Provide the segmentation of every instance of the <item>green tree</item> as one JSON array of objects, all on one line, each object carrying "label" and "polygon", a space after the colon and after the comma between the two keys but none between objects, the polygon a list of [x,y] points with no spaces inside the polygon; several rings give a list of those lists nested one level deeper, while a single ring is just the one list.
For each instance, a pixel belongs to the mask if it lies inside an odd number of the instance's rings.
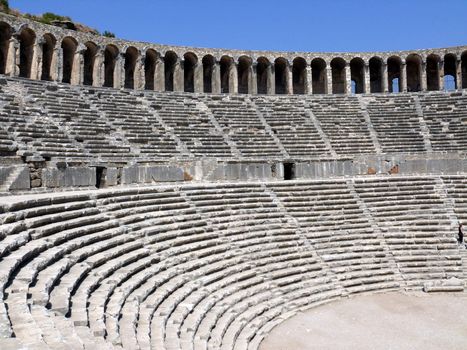
[{"label": "green tree", "polygon": [[102,35],[106,37],[113,38],[115,38],[115,34],[109,31],[105,30]]}]

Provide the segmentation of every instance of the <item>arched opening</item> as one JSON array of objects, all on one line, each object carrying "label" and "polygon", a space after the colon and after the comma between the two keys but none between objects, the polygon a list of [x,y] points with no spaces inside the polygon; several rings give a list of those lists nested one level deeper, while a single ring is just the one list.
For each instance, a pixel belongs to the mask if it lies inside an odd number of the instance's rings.
[{"label": "arched opening", "polygon": [[88,85],[92,86],[94,82],[94,69],[96,56],[98,49],[97,45],[92,42],[88,42],[85,44],[86,48],[86,49],[84,53],[84,62],[83,83],[84,85]]},{"label": "arched opening", "polygon": [[439,66],[440,60],[439,56],[432,54],[427,57],[426,66],[427,86],[427,90],[430,91],[436,91],[440,89],[439,82],[440,77],[439,70]]},{"label": "arched opening", "polygon": [[345,69],[346,63],[344,59],[337,57],[339,58],[335,58],[331,61],[332,79],[332,90],[333,94],[344,94],[346,91],[346,78]]},{"label": "arched opening", "polygon": [[275,73],[275,93],[278,94],[286,94],[287,92],[287,77],[288,63],[286,59],[284,58],[277,58],[275,61],[274,65]]},{"label": "arched opening", "polygon": [[301,57],[294,58],[292,69],[293,89],[294,94],[306,94],[306,85],[307,77],[306,79],[307,69],[307,63],[305,59]]},{"label": "arched opening", "polygon": [[326,78],[326,63],[323,59],[319,58],[315,58],[311,63],[312,73],[312,86],[313,94],[325,94],[326,92],[327,79]]},{"label": "arched opening", "polygon": [[467,51],[461,55],[461,67],[462,83],[462,87],[463,89],[467,88]]},{"label": "arched opening", "polygon": [[445,89],[449,91],[455,90],[458,88],[457,75],[457,59],[455,55],[453,54],[446,54],[444,57],[444,73],[445,85]]},{"label": "arched opening", "polygon": [[172,51],[168,51],[165,55],[164,59],[165,81],[165,91],[174,91],[174,75],[175,69],[178,59],[178,58],[177,54]]},{"label": "arched opening", "polygon": [[155,74],[158,55],[155,50],[149,49],[146,51],[144,63],[145,81],[145,89],[148,90],[154,90],[155,88]]},{"label": "arched opening", "polygon": [[251,60],[249,57],[243,56],[239,58],[238,63],[238,93],[243,94],[248,94],[249,92],[249,82],[250,76]]},{"label": "arched opening", "polygon": [[383,62],[381,58],[377,57],[372,57],[369,61],[370,86],[370,92],[373,93],[382,93],[383,91]]},{"label": "arched opening", "polygon": [[0,74],[5,74],[8,55],[9,46],[9,42],[11,38],[12,34],[12,29],[10,25],[4,22],[0,22]]},{"label": "arched opening", "polygon": [[184,91],[187,92],[194,92],[195,88],[194,89],[195,83],[195,70],[198,60],[196,55],[192,53],[186,53],[184,56]]},{"label": "arched opening", "polygon": [[353,85],[354,85],[352,89],[355,91],[351,92],[355,94],[360,94],[364,92],[364,61],[360,58],[355,58],[350,61],[351,79],[354,83]]},{"label": "arched opening", "polygon": [[387,62],[388,68],[388,85],[389,92],[394,92],[392,93],[400,92],[400,88],[401,68],[402,62],[400,58],[395,56],[389,58]]},{"label": "arched opening", "polygon": [[62,63],[63,67],[63,71],[62,82],[66,83],[70,83],[72,78],[74,62],[75,55],[77,47],[77,43],[74,38],[68,37],[63,39],[61,47],[63,54],[63,61]]},{"label": "arched opening", "polygon": [[421,91],[421,74],[422,60],[420,56],[413,54],[408,56],[406,60],[407,76],[407,90],[410,92],[414,92]]},{"label": "arched opening", "polygon": [[36,38],[35,33],[31,30],[26,28],[21,31],[18,38],[20,45],[19,75],[21,77],[27,78],[31,78],[31,73],[33,58],[34,50],[34,46]]},{"label": "arched opening", "polygon": [[215,62],[215,58],[211,55],[207,55],[202,58],[203,71],[203,91],[206,93],[211,93],[213,92],[213,88],[212,83],[214,71]]},{"label": "arched opening", "polygon": [[268,69],[270,69],[270,63],[268,59],[264,57],[260,57],[257,61],[256,71],[257,79],[257,90],[258,94],[267,94],[268,92],[268,85],[269,81],[268,76]]},{"label": "arched opening", "polygon": [[119,53],[119,51],[116,47],[112,45],[108,45],[105,49],[104,54],[104,74],[105,72],[104,81],[104,86],[107,87],[114,87],[114,77],[116,62],[117,57]]},{"label": "arched opening", "polygon": [[126,51],[124,57],[125,57],[125,61],[124,66],[125,76],[124,87],[128,89],[134,89],[135,87],[135,72],[136,64],[138,57],[138,50],[134,47],[129,47]]},{"label": "arched opening", "polygon": [[220,61],[221,81],[221,92],[224,93],[229,93],[230,91],[229,87],[230,85],[230,72],[232,68],[233,63],[233,59],[232,58],[227,56],[223,56]]},{"label": "arched opening", "polygon": [[42,53],[42,67],[41,80],[50,81],[52,80],[51,71],[53,56],[56,43],[56,40],[54,36],[50,34],[46,34],[43,36]]}]

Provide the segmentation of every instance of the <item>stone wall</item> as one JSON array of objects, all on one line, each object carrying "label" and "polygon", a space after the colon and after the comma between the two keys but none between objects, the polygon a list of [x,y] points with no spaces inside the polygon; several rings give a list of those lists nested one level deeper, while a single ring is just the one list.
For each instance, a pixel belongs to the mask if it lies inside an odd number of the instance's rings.
[{"label": "stone wall", "polygon": [[[9,75],[87,85],[121,88],[198,92],[260,93],[271,94],[278,93],[293,94],[309,93],[351,93],[353,83],[356,93],[391,92],[396,90],[395,78],[400,91],[428,91],[444,89],[444,75],[452,76],[456,88],[465,88],[467,84],[467,47],[388,52],[356,53],[326,53],[251,51],[184,47],[135,42],[97,36],[46,25],[0,13],[3,49],[6,59],[1,63],[0,71]],[[282,75],[279,80],[274,77],[278,74]]]}]

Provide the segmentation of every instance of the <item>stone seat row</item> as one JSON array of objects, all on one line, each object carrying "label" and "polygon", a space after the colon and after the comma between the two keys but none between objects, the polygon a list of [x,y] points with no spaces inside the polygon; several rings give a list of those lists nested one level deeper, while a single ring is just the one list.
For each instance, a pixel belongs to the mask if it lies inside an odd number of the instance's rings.
[{"label": "stone seat row", "polygon": [[[21,79],[8,78],[2,88],[2,105],[0,110],[6,135],[0,138],[0,145],[5,144],[4,151],[11,155],[16,149],[22,155],[40,155],[46,158],[97,158],[106,159],[121,158],[124,162],[136,158],[158,158],[163,159],[187,156],[186,152],[196,157],[235,158],[240,157],[329,157],[333,150],[338,155],[366,154],[380,152],[371,135],[372,128],[383,153],[404,152],[428,152],[430,147],[436,151],[459,152],[465,150],[466,140],[464,129],[467,107],[465,95],[441,94],[381,96],[314,98],[306,95],[302,98],[288,97],[247,97],[131,92],[52,84],[43,82],[35,83]],[[444,107],[450,103],[456,106],[449,109]]]},{"label": "stone seat row", "polygon": [[419,232],[416,214],[402,223],[404,230],[394,229],[393,221],[376,215],[380,209],[367,208],[366,189],[381,185],[378,181],[355,181],[351,188],[348,181],[338,180],[257,184],[251,183],[191,185],[138,188],[31,197],[0,205],[0,224],[1,318],[3,339],[14,335],[21,344],[39,349],[57,349],[66,344],[72,349],[111,348],[138,349],[255,349],[274,324],[311,305],[351,294],[384,290],[421,289],[426,282],[461,276],[464,268],[454,238],[449,236],[450,225],[445,216],[448,203],[438,189],[441,180],[448,188],[446,195],[456,197],[458,187],[449,185],[464,181],[463,177],[381,178],[389,193],[400,187],[399,199],[403,200],[410,185],[415,196],[418,190],[421,194],[419,202],[410,203],[405,210],[428,217],[436,212],[437,224],[429,222],[430,234]]}]

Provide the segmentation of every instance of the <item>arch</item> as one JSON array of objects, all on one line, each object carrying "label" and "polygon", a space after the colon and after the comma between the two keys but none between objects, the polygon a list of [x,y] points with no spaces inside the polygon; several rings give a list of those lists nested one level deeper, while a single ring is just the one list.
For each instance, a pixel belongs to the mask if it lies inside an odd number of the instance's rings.
[{"label": "arch", "polygon": [[50,81],[53,79],[51,73],[53,61],[54,52],[57,40],[52,34],[46,33],[48,34],[44,34],[42,42],[42,59],[41,80]]},{"label": "arch", "polygon": [[198,61],[198,60],[197,56],[193,53],[189,52],[184,55],[184,91],[187,92],[194,92],[195,90],[195,71]]},{"label": "arch", "polygon": [[461,71],[462,83],[462,87],[463,89],[467,88],[467,51],[466,51],[462,53],[461,58]]},{"label": "arch", "polygon": [[249,85],[250,73],[252,62],[251,58],[250,58],[246,56],[241,56],[238,60],[238,93],[242,94],[246,94],[250,93],[249,89]]},{"label": "arch", "polygon": [[19,74],[20,77],[31,78],[33,60],[34,52],[34,47],[36,39],[36,34],[32,30],[28,28],[23,28],[18,36],[18,40],[20,44]]},{"label": "arch", "polygon": [[440,74],[439,70],[440,58],[438,55],[432,54],[427,57],[426,64],[427,89],[429,91],[436,91],[440,89]]},{"label": "arch", "polygon": [[83,84],[92,86],[94,83],[94,69],[96,57],[98,51],[98,47],[95,43],[91,42],[86,42],[85,45],[86,49],[84,52],[84,57]]},{"label": "arch", "polygon": [[176,53],[172,51],[167,51],[164,57],[164,65],[165,87],[165,91],[174,91],[174,76],[176,64],[178,63],[178,57]]},{"label": "arch", "polygon": [[327,91],[327,84],[326,63],[323,59],[319,58],[314,58],[311,63],[312,73],[312,90],[313,94],[325,94]]},{"label": "arch", "polygon": [[115,83],[114,79],[116,63],[119,52],[118,48],[113,45],[107,45],[104,52],[104,87],[114,87]]},{"label": "arch", "polygon": [[278,94],[286,94],[287,92],[287,85],[288,61],[284,58],[281,57],[276,59],[274,63],[275,77],[275,93]]},{"label": "arch", "polygon": [[124,84],[124,88],[130,89],[134,89],[135,87],[135,76],[136,64],[138,57],[138,51],[135,47],[131,46],[130,45],[125,52],[124,57],[125,61],[124,62],[124,69],[125,75]]},{"label": "arch", "polygon": [[63,58],[62,63],[63,71],[62,78],[62,82],[66,83],[70,83],[72,78],[74,65],[75,55],[78,44],[74,38],[70,37],[65,37],[62,41],[61,45]]},{"label": "arch", "polygon": [[305,59],[301,57],[298,57],[293,60],[292,69],[293,90],[293,94],[306,94],[307,74],[307,63]]},{"label": "arch", "polygon": [[457,75],[457,59],[456,55],[452,54],[446,54],[444,57],[444,72],[445,82],[449,83],[445,85],[445,89],[448,90],[454,90],[458,88]]},{"label": "arch", "polygon": [[338,57],[331,60],[332,80],[332,90],[333,94],[344,94],[346,91],[346,72],[345,74],[346,61],[342,58]]},{"label": "arch", "polygon": [[7,65],[9,46],[9,42],[12,36],[13,32],[12,28],[9,24],[4,22],[0,22],[0,74],[5,74],[7,69]]},{"label": "arch", "polygon": [[267,58],[263,57],[259,57],[257,60],[256,72],[257,78],[257,93],[260,94],[268,94],[268,93],[270,81],[268,76],[270,72],[271,67],[271,63],[270,62]]},{"label": "arch", "polygon": [[234,62],[232,58],[228,56],[223,56],[220,61],[221,79],[221,92],[224,93],[229,93],[230,91],[230,72],[234,64]]},{"label": "arch", "polygon": [[401,90],[400,82],[401,78],[401,72],[402,60],[399,58],[401,57],[393,56],[389,58],[388,59],[387,63],[388,67],[388,86],[389,92],[400,92]]},{"label": "arch", "polygon": [[370,86],[370,92],[373,93],[382,93],[383,91],[383,62],[381,58],[379,57],[372,57],[369,61]]},{"label": "arch", "polygon": [[212,93],[213,91],[213,86],[212,82],[213,82],[214,69],[216,62],[215,58],[211,55],[205,55],[202,60],[203,70],[203,91],[206,93]]},{"label": "arch", "polygon": [[416,54],[411,54],[406,58],[407,76],[407,91],[414,92],[421,91],[421,78],[422,60],[420,56]]},{"label": "arch", "polygon": [[155,88],[155,82],[156,66],[159,56],[158,54],[155,50],[151,49],[147,49],[145,55],[144,65],[145,79],[145,90],[154,90]]},{"label": "arch", "polygon": [[356,94],[360,94],[364,92],[365,78],[364,72],[365,66],[363,59],[362,59],[358,57],[354,58],[350,61],[351,79],[354,82],[353,87],[353,92]]}]

